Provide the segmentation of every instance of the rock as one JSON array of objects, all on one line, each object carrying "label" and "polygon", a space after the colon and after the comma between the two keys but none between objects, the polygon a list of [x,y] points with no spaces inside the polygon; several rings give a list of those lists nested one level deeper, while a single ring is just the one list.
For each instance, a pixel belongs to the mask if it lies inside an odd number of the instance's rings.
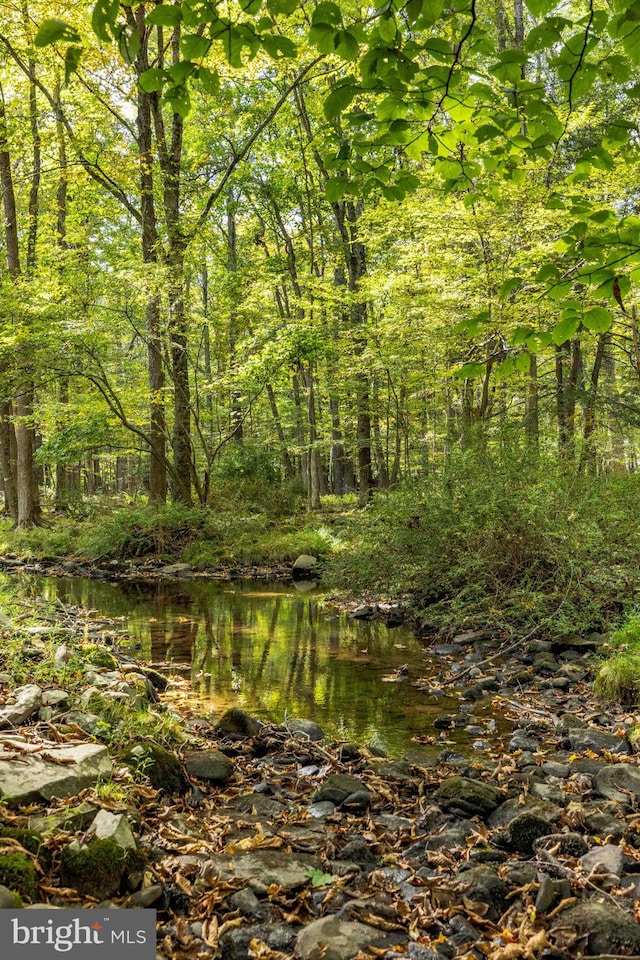
[{"label": "rock", "polygon": [[598,753],[609,752],[619,754],[631,754],[631,748],[627,739],[614,734],[610,734],[592,727],[570,730],[567,737],[571,751],[581,753],[589,750]]},{"label": "rock", "polygon": [[265,912],[265,908],[255,894],[250,888],[247,887],[240,890],[228,897],[228,903],[231,909],[240,911],[241,914],[251,919],[256,919],[262,916]]},{"label": "rock", "polygon": [[287,720],[281,725],[281,729],[285,730],[292,738],[300,740],[319,741],[324,739],[325,735],[321,727],[313,721],[302,718],[292,718]]},{"label": "rock", "polygon": [[561,833],[551,834],[536,842],[535,847],[539,846],[543,849],[550,850],[554,850],[554,855],[568,856],[577,859],[583,856],[589,849],[588,843],[580,834],[571,832],[567,833]]},{"label": "rock", "polygon": [[185,755],[185,766],[188,773],[192,776],[214,782],[222,782],[230,778],[234,773],[233,765],[229,759],[218,750],[203,750]]},{"label": "rock", "polygon": [[606,838],[619,839],[624,835],[625,829],[625,823],[611,815],[601,811],[597,811],[585,817],[584,822],[586,827],[591,834],[601,839]]},{"label": "rock", "polygon": [[308,553],[302,553],[293,561],[292,568],[298,575],[314,570],[314,568],[318,566],[318,558],[312,556]]},{"label": "rock", "polygon": [[251,716],[241,708],[235,707],[226,711],[221,717],[214,727],[214,731],[218,736],[225,737],[252,737],[258,734],[263,727],[263,723],[257,719]]},{"label": "rock", "polygon": [[620,878],[622,875],[624,867],[624,855],[622,850],[619,846],[611,844],[605,844],[594,848],[581,857],[580,862],[585,874],[589,875],[594,872],[598,874],[608,874]]},{"label": "rock", "polygon": [[37,897],[37,874],[33,860],[23,852],[17,850],[13,852],[0,854],[0,884],[17,894],[25,900],[34,901]]},{"label": "rock", "polygon": [[142,774],[147,777],[155,789],[162,790],[169,794],[185,794],[189,788],[189,783],[185,775],[181,764],[176,755],[159,744],[152,741],[144,741],[131,746],[122,754],[121,759],[134,773]]},{"label": "rock", "polygon": [[163,577],[174,577],[178,578],[187,577],[192,571],[191,565],[187,563],[178,563],[161,567],[158,572],[158,576]]},{"label": "rock", "polygon": [[21,898],[13,892],[3,885],[0,885],[0,909],[13,909],[20,908],[21,904]]},{"label": "rock", "polygon": [[287,891],[295,890],[308,884],[312,872],[322,870],[322,863],[317,857],[302,853],[287,853],[271,848],[216,854],[202,864],[202,872],[205,879],[217,876],[224,880],[235,878],[257,882],[259,887],[267,888],[272,884],[276,884]]},{"label": "rock", "polygon": [[591,900],[578,903],[560,912],[552,929],[554,935],[562,934],[562,943],[575,931],[576,938],[586,938],[586,949],[587,955],[595,956],[601,954],[640,954],[640,926],[623,910],[611,902],[603,903]]},{"label": "rock", "polygon": [[469,821],[464,820],[452,826],[449,826],[438,832],[429,836],[423,844],[423,849],[432,851],[442,849],[449,850],[466,848],[466,839],[477,832],[476,826]]},{"label": "rock", "polygon": [[330,801],[322,801],[310,804],[307,808],[309,815],[317,819],[320,819],[333,814],[336,809],[336,805]]},{"label": "rock", "polygon": [[[33,749],[33,745],[21,738],[5,736],[0,738],[0,793],[9,807],[41,800],[72,796],[93,785],[100,779],[108,779],[112,772],[112,765],[107,748],[100,745],[87,743],[68,746],[55,744],[47,745],[47,755],[53,759],[42,760]],[[15,746],[20,750],[20,764],[7,758],[12,756]]]},{"label": "rock", "polygon": [[142,855],[130,847],[123,856],[123,848],[117,843],[110,839],[93,838],[88,844],[75,839],[60,852],[60,876],[62,884],[76,890],[81,894],[101,900],[118,892],[122,882],[128,872],[141,869],[144,862]]},{"label": "rock", "polygon": [[43,692],[42,701],[43,706],[61,706],[67,703],[69,700],[70,695],[67,691],[59,689],[50,689]]},{"label": "rock", "polygon": [[296,956],[302,960],[349,960],[370,946],[380,949],[391,946],[395,943],[401,942],[401,938],[356,921],[342,920],[335,916],[328,916],[312,922],[301,930],[296,941]]},{"label": "rock", "polygon": [[487,823],[492,828],[504,827],[518,817],[525,813],[532,814],[551,822],[557,821],[562,815],[561,807],[541,799],[527,798],[523,804],[521,798],[517,797],[506,801],[497,808],[489,817]]},{"label": "rock", "polygon": [[151,907],[158,902],[163,895],[163,886],[160,884],[154,884],[138,891],[132,894],[127,902],[127,906],[134,908],[147,908]]},{"label": "rock", "polygon": [[372,852],[363,838],[357,837],[346,844],[340,852],[340,859],[352,861],[360,865],[367,867],[372,867],[378,863],[379,858]]},{"label": "rock", "polygon": [[498,807],[504,798],[500,790],[482,781],[455,776],[449,778],[442,783],[435,793],[435,799],[443,808],[455,811],[460,811],[466,816],[478,815],[485,818]]},{"label": "rock", "polygon": [[118,814],[100,809],[89,829],[89,834],[99,839],[109,839],[123,850],[136,849],[136,842],[125,814]]},{"label": "rock", "polygon": [[554,828],[551,822],[531,812],[525,812],[514,818],[498,836],[494,838],[495,842],[519,853],[528,855],[532,853],[535,841],[554,832]]},{"label": "rock", "polygon": [[338,805],[346,802],[348,798],[354,795],[359,795],[359,805],[360,807],[365,795],[368,796],[370,801],[370,795],[363,782],[359,779],[350,775],[340,773],[329,776],[325,782],[316,792],[313,798],[314,802],[325,801],[329,801]]},{"label": "rock", "polygon": [[271,951],[277,952],[276,955],[283,956],[283,950],[289,955],[289,948],[292,946],[295,934],[289,925],[281,923],[273,923],[269,924],[254,924],[229,931],[220,938],[221,956],[226,960],[245,960],[256,955],[254,951],[248,951],[252,941],[266,944],[268,951],[268,955],[272,955]]},{"label": "rock", "polygon": [[0,708],[0,728],[13,727],[17,726],[24,722],[40,709],[42,705],[42,689],[33,683],[15,689],[13,693],[14,702],[6,704]]},{"label": "rock", "polygon": [[61,831],[69,831],[80,832],[86,829],[95,818],[98,808],[95,804],[85,801],[76,805],[69,804],[60,809],[44,815],[36,815],[29,817],[28,824],[29,829],[37,832],[45,837],[50,834],[55,834]]},{"label": "rock", "polygon": [[371,605],[363,604],[350,611],[349,616],[352,619],[360,619],[367,620],[372,619],[375,613],[375,607]]},{"label": "rock", "polygon": [[594,784],[596,792],[607,799],[628,804],[635,797],[640,797],[640,767],[627,763],[621,763],[604,766],[596,773]]},{"label": "rock", "polygon": [[507,898],[509,891],[509,885],[499,878],[494,870],[486,866],[478,866],[457,874],[456,880],[463,890],[465,897],[472,901],[477,901],[489,905],[486,915],[489,920],[497,920],[505,910],[508,903]]}]

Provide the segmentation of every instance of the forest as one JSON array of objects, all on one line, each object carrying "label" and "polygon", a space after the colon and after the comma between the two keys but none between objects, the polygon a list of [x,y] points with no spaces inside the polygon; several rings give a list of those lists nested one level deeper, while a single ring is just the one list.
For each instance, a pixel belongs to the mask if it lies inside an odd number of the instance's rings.
[{"label": "forest", "polygon": [[595,625],[632,609],[635,589],[640,342],[636,304],[640,267],[640,216],[637,210],[640,7],[624,2],[413,0],[363,8],[345,0],[152,3],[45,4],[26,1],[3,5],[0,23],[0,177],[3,205],[0,370],[0,458],[9,544],[43,553],[73,553],[72,520],[112,525],[110,546],[92,529],[93,554],[143,555],[143,545],[122,542],[136,515],[171,552],[195,563],[252,559],[252,550],[230,545],[292,533],[271,559],[294,559],[299,547],[331,557],[334,579],[386,590],[420,589],[424,602],[447,600],[464,585],[476,603],[516,589],[520,617],[555,598],[570,607],[576,590]]}]

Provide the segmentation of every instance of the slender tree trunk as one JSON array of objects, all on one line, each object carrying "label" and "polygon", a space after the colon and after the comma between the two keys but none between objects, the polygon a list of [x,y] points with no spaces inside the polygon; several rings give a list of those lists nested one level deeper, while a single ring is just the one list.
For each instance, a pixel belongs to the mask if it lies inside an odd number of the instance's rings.
[{"label": "slender tree trunk", "polygon": [[537,458],[539,451],[539,418],[538,395],[537,360],[535,354],[531,354],[530,359],[530,365],[526,387],[525,404],[525,433],[531,455]]},{"label": "slender tree trunk", "polygon": [[[167,493],[166,428],[164,397],[165,377],[162,350],[161,312],[160,294],[156,288],[157,279],[155,275],[160,251],[154,193],[152,136],[153,94],[144,92],[138,84],[136,121],[138,146],[141,213],[141,243],[143,264],[150,275],[144,279],[147,284],[145,315],[147,347],[147,377],[150,397],[149,406],[149,501],[161,504],[165,502]],[[135,13],[130,10],[129,17],[133,19],[140,38],[140,47],[136,61],[136,72],[138,77],[149,68],[148,43],[148,33],[144,21],[144,8],[142,4]]]},{"label": "slender tree trunk", "polygon": [[[29,366],[24,347],[18,349],[19,368],[17,374],[19,379],[15,404],[16,476],[17,502],[17,526],[22,527],[37,523],[41,519],[34,461],[33,400],[33,385],[29,371]],[[15,284],[22,280],[19,247],[16,206],[7,136],[6,117],[3,92],[0,88],[0,185],[2,189],[5,220],[6,261],[9,274]],[[34,151],[34,173],[39,179],[39,151]],[[35,201],[30,197],[30,204],[37,201],[37,195]]]}]

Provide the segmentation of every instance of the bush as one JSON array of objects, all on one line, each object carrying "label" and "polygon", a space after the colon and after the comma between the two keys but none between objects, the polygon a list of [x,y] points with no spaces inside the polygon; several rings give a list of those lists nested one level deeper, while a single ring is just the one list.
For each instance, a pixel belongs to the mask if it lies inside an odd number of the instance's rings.
[{"label": "bush", "polygon": [[632,706],[638,703],[640,696],[640,655],[628,654],[613,656],[602,665],[596,677],[594,685],[594,691],[596,695],[607,701]]},{"label": "bush", "polygon": [[640,524],[640,502],[635,475],[614,478],[570,477],[552,461],[533,462],[525,455],[508,451],[490,452],[481,449],[458,451],[444,471],[388,494],[379,494],[372,505],[353,521],[345,548],[329,562],[327,576],[338,584],[357,591],[374,591],[389,594],[410,593],[413,601],[437,625],[466,622],[515,629],[533,629],[552,623],[554,633],[600,629],[617,622],[634,587],[640,583],[640,542],[628,533]]}]

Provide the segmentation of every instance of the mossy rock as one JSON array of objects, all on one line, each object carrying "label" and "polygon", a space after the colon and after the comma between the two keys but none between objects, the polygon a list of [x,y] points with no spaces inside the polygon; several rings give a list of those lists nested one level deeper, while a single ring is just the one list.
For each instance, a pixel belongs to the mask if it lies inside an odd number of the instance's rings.
[{"label": "mossy rock", "polygon": [[88,844],[82,845],[75,840],[62,850],[60,860],[60,873],[62,884],[75,889],[78,893],[101,900],[118,892],[122,882],[127,874],[141,870],[144,865],[144,859],[138,850],[125,850],[111,839],[92,839]]},{"label": "mossy rock", "polygon": [[117,662],[111,653],[102,646],[95,644],[85,644],[80,647],[80,656],[83,661],[97,667],[113,670],[117,668]]},{"label": "mossy rock", "polygon": [[37,854],[43,843],[43,837],[34,830],[18,828],[0,825],[0,838],[9,838],[17,840],[26,850],[32,853]]},{"label": "mossy rock", "polygon": [[38,895],[37,882],[37,874],[34,862],[25,854],[17,851],[12,853],[0,854],[0,883],[24,899],[31,901],[37,900]]},{"label": "mossy rock", "polygon": [[170,794],[184,794],[189,788],[189,783],[185,775],[181,764],[175,754],[155,742],[145,741],[128,748],[121,756],[121,760],[135,773],[143,773],[149,780],[155,789],[161,789]]}]

